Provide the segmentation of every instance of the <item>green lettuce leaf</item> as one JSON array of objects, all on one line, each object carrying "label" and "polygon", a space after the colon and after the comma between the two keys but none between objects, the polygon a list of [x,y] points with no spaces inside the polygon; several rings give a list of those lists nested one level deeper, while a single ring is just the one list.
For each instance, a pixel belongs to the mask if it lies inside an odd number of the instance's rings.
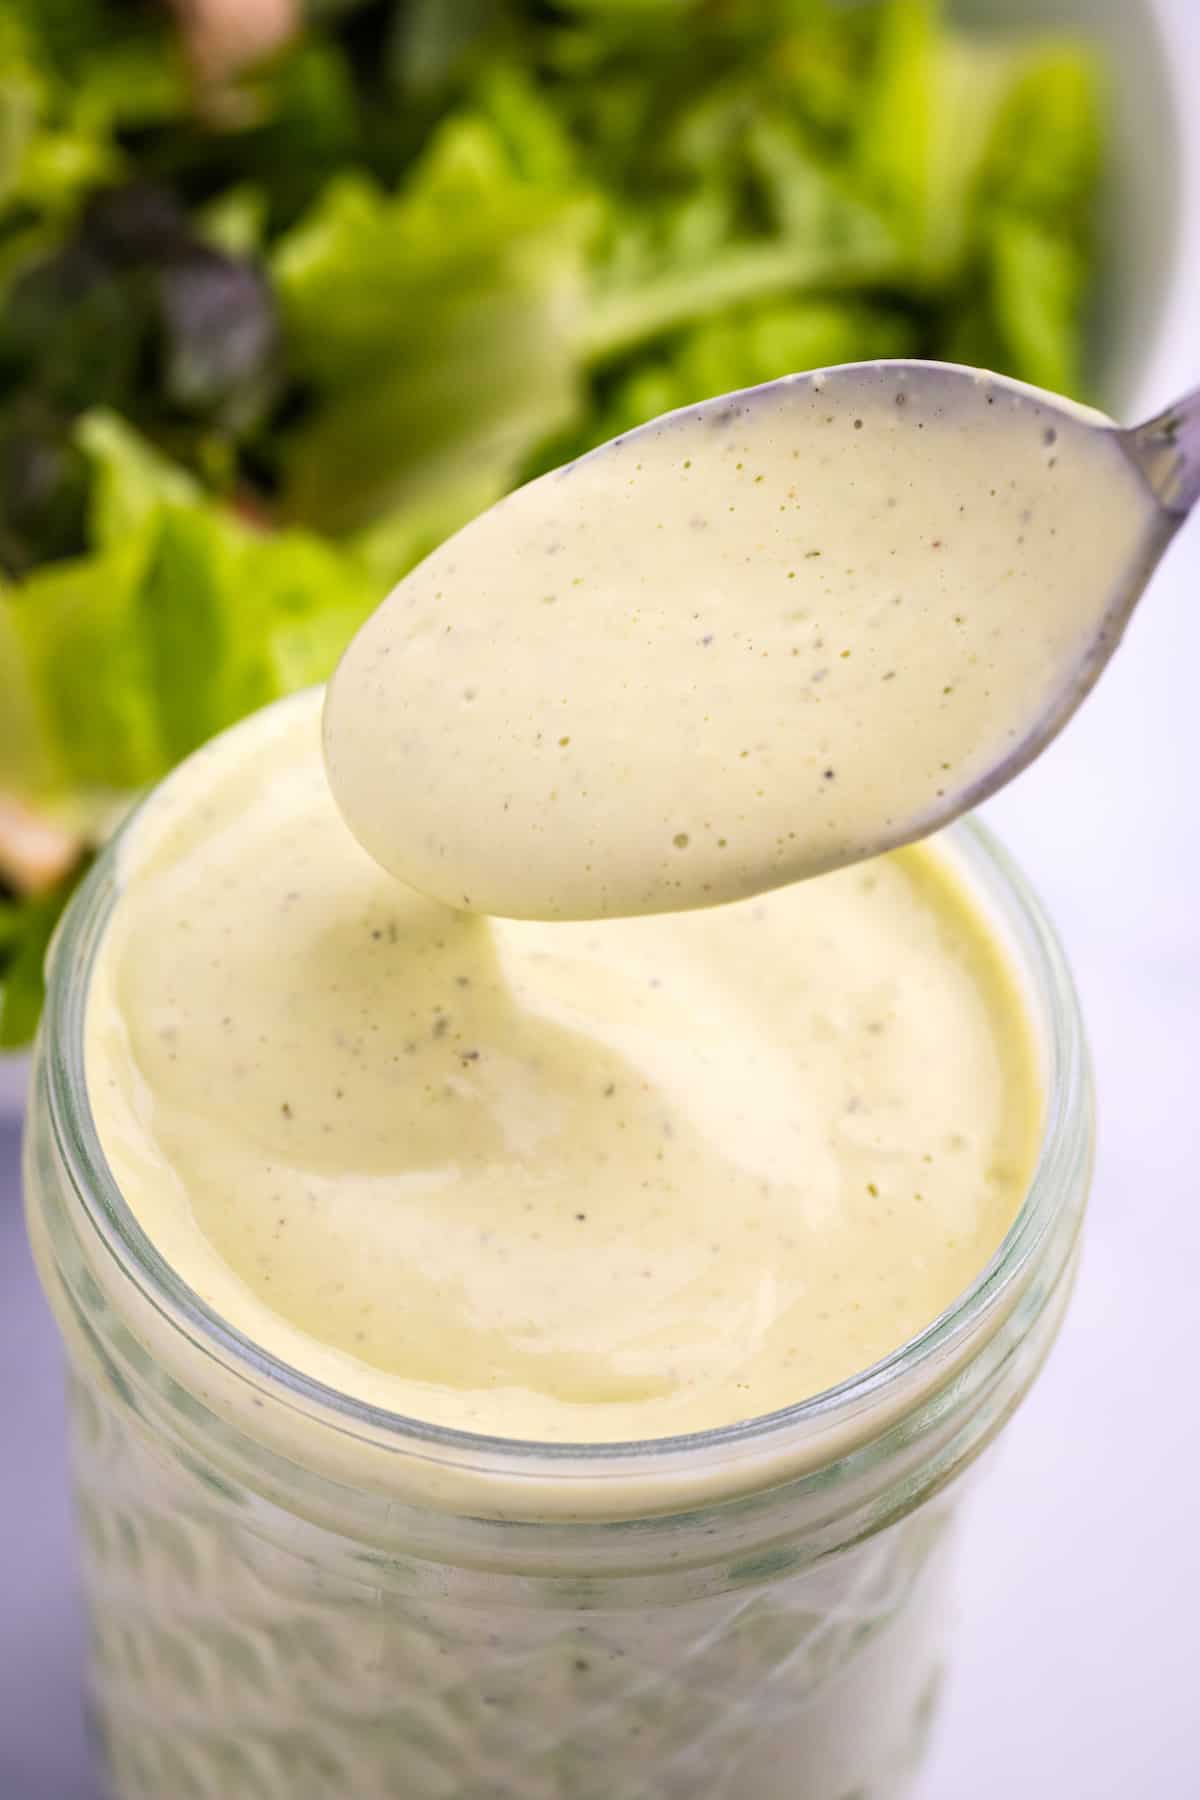
[{"label": "green lettuce leaf", "polygon": [[1081,395],[1086,387],[1083,329],[1096,244],[1093,204],[1102,162],[1104,82],[1095,58],[1077,45],[1050,45],[1027,56],[1019,79],[1013,84],[997,129],[985,173],[986,280],[997,362],[1036,383],[1068,394]]},{"label": "green lettuce leaf", "polygon": [[1077,321],[1087,288],[1088,261],[1078,246],[1060,232],[1017,214],[999,214],[992,225],[989,249],[990,298],[998,360],[1007,366],[1018,366],[1027,380],[1056,392],[1079,395],[1084,383]]},{"label": "green lettuce leaf", "polygon": [[268,533],[255,530],[154,450],[117,416],[99,412],[82,419],[76,436],[93,469],[90,553],[36,570],[0,594],[0,668],[19,704],[19,723],[0,728],[0,784],[26,791],[78,790],[99,795],[138,788],[158,778],[192,749],[248,712],[301,685],[323,679],[382,591],[366,559],[299,529]]},{"label": "green lettuce leaf", "polygon": [[80,0],[10,0],[0,15],[0,231],[9,212],[24,217],[20,258],[6,256],[0,263],[15,263],[47,241],[45,225],[66,220],[89,190],[120,178],[129,162],[119,136],[124,129],[177,119],[187,106],[183,61],[174,53],[162,22],[132,9],[115,13],[110,5]]},{"label": "green lettuce leaf", "polygon": [[0,696],[0,786],[25,797],[45,792],[56,785],[57,770],[51,746],[51,735],[37,699],[35,685],[13,609],[9,586],[0,586]]},{"label": "green lettuce leaf", "polygon": [[773,379],[782,371],[825,366],[858,358],[903,356],[915,353],[918,343],[916,323],[900,309],[856,301],[814,299],[770,303],[722,315],[680,335],[608,386],[604,406],[590,414],[583,429],[546,447],[543,460],[529,467],[535,474],[658,415],[701,399]]},{"label": "green lettuce leaf", "polygon": [[0,893],[0,975],[1,975],[24,932],[21,922],[23,910],[15,900]]},{"label": "green lettuce leaf", "polygon": [[856,162],[857,175],[884,212],[906,253],[911,278],[924,289],[937,289],[962,278],[976,244],[980,194],[990,148],[1022,65],[1020,48],[962,36],[945,28],[941,0],[890,0],[884,9],[873,74],[865,94],[859,122]]},{"label": "green lettuce leaf", "polygon": [[11,589],[6,602],[10,625],[22,649],[31,687],[57,778],[69,787],[87,790],[135,788],[153,779],[164,767],[145,646],[136,622],[137,597],[146,569],[149,548],[148,533],[140,532],[111,548],[37,569]]},{"label": "green lettuce leaf", "polygon": [[83,415],[76,425],[74,439],[91,464],[89,523],[91,539],[96,548],[115,548],[145,525],[165,505],[187,506],[201,501],[202,489],[192,476],[161,453],[117,414],[99,407]]},{"label": "green lettuce leaf", "polygon": [[1048,43],[1022,54],[1018,74],[1007,94],[987,159],[984,191],[987,199],[1090,240],[1091,206],[1103,160],[1106,81],[1097,56],[1078,43]]},{"label": "green lettuce leaf", "polygon": [[86,860],[50,893],[21,903],[0,900],[0,1053],[21,1049],[31,1042],[37,1027],[45,997],[44,964],[57,922],[86,870]]},{"label": "green lettuce leaf", "polygon": [[289,516],[335,532],[361,526],[387,512],[424,511],[450,489],[504,491],[533,446],[571,420],[581,403],[576,354],[589,215],[586,200],[529,184],[515,171],[500,135],[481,117],[462,117],[444,126],[406,188],[395,198],[355,175],[336,180],[315,212],[281,242],[273,262],[293,366],[315,391],[311,416],[283,439],[284,504]]}]

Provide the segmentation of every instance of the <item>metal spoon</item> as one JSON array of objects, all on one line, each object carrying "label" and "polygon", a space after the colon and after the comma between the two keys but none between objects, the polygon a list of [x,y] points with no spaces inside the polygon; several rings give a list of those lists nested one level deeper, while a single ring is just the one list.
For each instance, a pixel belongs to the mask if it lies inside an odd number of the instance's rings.
[{"label": "metal spoon", "polygon": [[957,365],[901,361],[848,365],[786,378],[659,418],[518,491],[466,527],[404,580],[357,636],[332,682],[326,708],[326,762],[334,795],[350,827],[380,863],[414,886],[462,908],[512,916],[590,918],[716,905],[877,854],[928,834],[985,799],[1030,763],[1063,727],[1105,668],[1159,559],[1200,493],[1200,394],[1132,430],[1044,391]]},{"label": "metal spoon", "polygon": [[1177,528],[1200,497],[1200,392],[1199,388],[1141,426],[1117,431],[1126,453],[1140,471],[1165,514]]}]

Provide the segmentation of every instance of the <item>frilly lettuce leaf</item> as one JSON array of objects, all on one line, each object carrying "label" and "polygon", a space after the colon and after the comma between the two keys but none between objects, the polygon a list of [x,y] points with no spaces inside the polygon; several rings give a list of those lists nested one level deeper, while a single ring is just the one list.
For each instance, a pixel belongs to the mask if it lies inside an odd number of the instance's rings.
[{"label": "frilly lettuce leaf", "polygon": [[118,415],[104,409],[96,409],[82,416],[75,429],[75,440],[92,467],[88,526],[96,549],[115,548],[146,524],[165,505],[187,506],[201,502],[203,491],[196,479],[155,448]]},{"label": "frilly lettuce leaf", "polygon": [[516,173],[499,133],[482,117],[465,117],[446,124],[408,186],[393,198],[362,176],[346,175],[331,185],[318,209],[280,243],[272,263],[293,368],[314,392],[310,416],[283,438],[284,499],[290,516],[335,531],[361,526],[388,513],[444,508],[443,496],[458,490],[496,492],[511,484],[532,447],[564,425],[582,404],[576,348],[582,304],[589,211],[586,198],[530,183]]},{"label": "frilly lettuce leaf", "polygon": [[19,209],[26,223],[20,240],[27,249],[44,240],[40,225],[65,219],[89,190],[122,176],[129,159],[118,138],[122,128],[177,118],[187,102],[182,61],[171,52],[162,27],[130,14],[115,18],[110,7],[79,0],[10,0],[0,15],[0,212]]},{"label": "frilly lettuce leaf", "polygon": [[1027,380],[1067,394],[1081,394],[1086,386],[1081,324],[1084,318],[1095,248],[1091,199],[1097,187],[1102,162],[1104,78],[1095,56],[1074,43],[1048,46],[1027,56],[1006,100],[985,171],[983,202],[989,304],[1000,366],[1018,370]]},{"label": "frilly lettuce leaf", "polygon": [[0,1054],[21,1049],[33,1039],[45,997],[44,962],[56,925],[86,869],[87,861],[84,857],[67,878],[49,893],[19,903],[0,898]]},{"label": "frilly lettuce leaf", "polygon": [[140,787],[160,776],[190,750],[255,707],[327,675],[349,635],[381,595],[368,566],[357,554],[298,529],[264,534],[204,492],[113,414],[85,415],[76,435],[93,468],[90,552],[37,570],[0,594],[0,653],[12,669],[27,721],[10,746],[0,733],[0,785],[81,790],[101,794]]}]

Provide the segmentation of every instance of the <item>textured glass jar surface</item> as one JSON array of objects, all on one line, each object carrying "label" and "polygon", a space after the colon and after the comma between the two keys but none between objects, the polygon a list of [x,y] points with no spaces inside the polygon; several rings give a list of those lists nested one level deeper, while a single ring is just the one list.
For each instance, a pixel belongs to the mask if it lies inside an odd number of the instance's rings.
[{"label": "textured glass jar surface", "polygon": [[386,1587],[331,1534],[297,1534],[285,1513],[256,1509],[245,1492],[216,1493],[201,1471],[157,1456],[114,1399],[78,1382],[72,1396],[77,1499],[91,1627],[93,1693],[115,1794],[124,1800],[200,1795],[206,1800],[434,1799],[621,1800],[735,1794],[754,1800],[884,1800],[908,1791],[941,1667],[948,1503],[933,1503],[819,1567],[680,1600],[670,1593],[610,1609],[602,1595],[541,1594],[518,1578],[487,1595],[437,1593],[395,1558]]},{"label": "textured glass jar surface", "polygon": [[[997,1258],[958,1307],[877,1369],[786,1414],[690,1439],[569,1454],[424,1429],[343,1401],[233,1338],[160,1268],[106,1178],[89,1126],[77,1039],[89,951],[112,899],[101,870],[59,941],[27,1139],[27,1187],[33,1247],[69,1351],[77,1506],[92,1640],[91,1684],[99,1738],[115,1800],[638,1800],[895,1800],[909,1792],[939,1681],[956,1482],[1026,1392],[1056,1331],[1069,1285],[1091,1154],[1086,1065],[1068,978],[1039,913],[996,854],[974,830],[961,834],[961,853],[1010,935],[1047,1048],[1048,1132],[1029,1202]],[[541,1491],[580,1500],[546,1511]],[[620,1503],[596,1502],[614,1476]]]}]

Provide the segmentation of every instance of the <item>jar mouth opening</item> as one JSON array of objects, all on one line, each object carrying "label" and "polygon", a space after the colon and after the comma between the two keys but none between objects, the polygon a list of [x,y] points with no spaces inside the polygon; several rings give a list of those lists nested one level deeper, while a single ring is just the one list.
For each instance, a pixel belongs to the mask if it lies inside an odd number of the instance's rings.
[{"label": "jar mouth opening", "polygon": [[75,1197],[103,1248],[163,1319],[202,1352],[283,1404],[322,1416],[333,1428],[391,1448],[479,1469],[502,1467],[517,1475],[553,1464],[556,1477],[629,1476],[640,1465],[660,1472],[674,1459],[746,1454],[771,1445],[814,1443],[880,1409],[910,1383],[927,1388],[1018,1294],[1050,1230],[1085,1174],[1090,1154],[1090,1089],[1087,1050],[1075,987],[1060,944],[1037,896],[995,836],[973,818],[940,833],[938,841],[1006,948],[1041,1049],[1044,1107],[1038,1156],[1022,1206],[993,1257],[973,1281],[937,1318],[885,1357],[829,1388],[766,1414],[700,1431],[639,1440],[578,1442],[513,1438],[444,1426],[376,1406],[330,1386],[268,1352],[224,1319],[181,1279],[137,1220],[108,1164],[91,1111],[85,1073],[85,1023],[92,970],[109,917],[119,897],[119,850],[124,828],[101,855],[60,925],[52,950],[40,1055],[51,1129]]}]

